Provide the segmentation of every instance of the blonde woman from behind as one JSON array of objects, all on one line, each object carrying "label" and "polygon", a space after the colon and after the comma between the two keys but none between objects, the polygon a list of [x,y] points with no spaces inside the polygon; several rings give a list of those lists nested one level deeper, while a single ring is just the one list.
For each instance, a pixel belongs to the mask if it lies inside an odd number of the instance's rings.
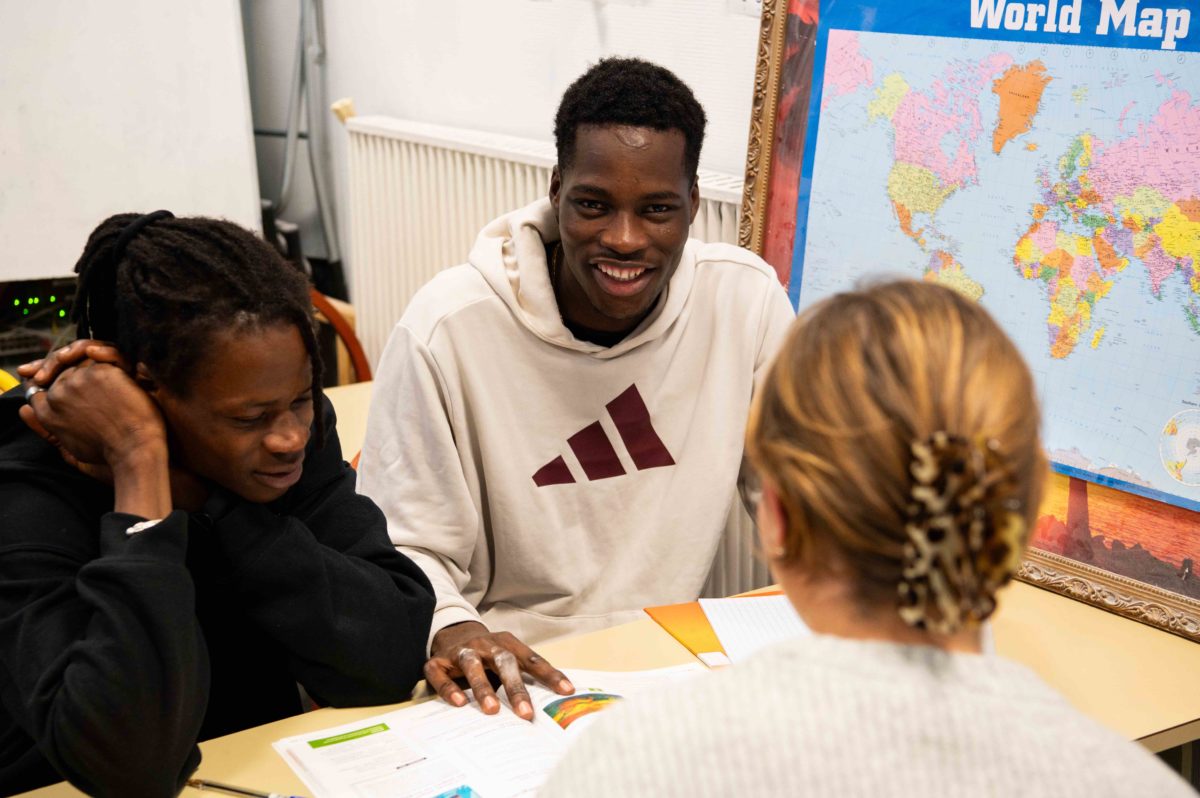
[{"label": "blonde woman from behind", "polygon": [[548,782],[542,795],[833,796],[1187,796],[1192,791],[1152,754],[1083,716],[1025,667],[981,652],[979,624],[994,612],[998,589],[1010,580],[1021,558],[1045,475],[1033,381],[1017,350],[985,311],[943,287],[905,280],[831,297],[805,312],[795,323],[753,404],[746,449],[762,483],[757,515],[762,545],[775,576],[814,635],[768,649],[745,663],[672,692],[615,709],[572,748]]}]

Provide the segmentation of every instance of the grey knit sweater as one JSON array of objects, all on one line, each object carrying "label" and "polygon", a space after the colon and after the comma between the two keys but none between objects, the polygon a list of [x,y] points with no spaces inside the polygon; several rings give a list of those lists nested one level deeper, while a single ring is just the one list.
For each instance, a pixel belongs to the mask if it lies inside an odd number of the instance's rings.
[{"label": "grey knit sweater", "polygon": [[951,654],[931,648],[817,636],[775,646],[739,666],[611,710],[570,749],[541,792],[543,796],[945,796],[1081,796],[1194,796],[1193,790],[1150,753],[1082,715],[1026,668],[998,657]]}]

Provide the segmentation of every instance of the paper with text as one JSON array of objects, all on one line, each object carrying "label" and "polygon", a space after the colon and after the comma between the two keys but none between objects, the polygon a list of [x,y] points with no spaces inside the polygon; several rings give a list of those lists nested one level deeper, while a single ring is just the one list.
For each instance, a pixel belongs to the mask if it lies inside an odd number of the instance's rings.
[{"label": "paper with text", "polygon": [[778,642],[811,634],[785,595],[773,595],[718,599],[700,599],[700,603],[729,660],[735,664],[744,660],[760,649]]},{"label": "paper with text", "polygon": [[567,670],[577,692],[564,697],[532,683],[528,687],[536,715],[532,724],[513,715],[501,693],[504,710],[495,716],[484,715],[472,699],[470,707],[456,708],[436,699],[353,723],[279,740],[273,746],[317,798],[494,798],[534,795],[562,754],[568,742],[595,720],[595,713],[623,699],[704,673],[703,665],[693,664],[671,668],[626,673]]}]

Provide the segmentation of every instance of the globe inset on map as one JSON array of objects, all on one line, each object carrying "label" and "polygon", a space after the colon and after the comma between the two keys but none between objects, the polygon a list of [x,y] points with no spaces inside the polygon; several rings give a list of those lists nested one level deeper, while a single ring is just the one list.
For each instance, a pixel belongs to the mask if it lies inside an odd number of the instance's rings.
[{"label": "globe inset on map", "polygon": [[1165,426],[1160,441],[1160,455],[1165,468],[1172,478],[1187,486],[1200,486],[1200,409],[1187,409],[1175,415]]}]

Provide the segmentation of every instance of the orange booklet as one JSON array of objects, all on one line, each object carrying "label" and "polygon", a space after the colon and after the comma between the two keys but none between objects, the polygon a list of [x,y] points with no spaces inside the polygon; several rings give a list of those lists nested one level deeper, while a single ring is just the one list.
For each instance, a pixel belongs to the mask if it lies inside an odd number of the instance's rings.
[{"label": "orange booklet", "polygon": [[[711,654],[726,654],[718,638],[698,601],[687,603],[646,608],[645,612],[681,644],[707,664]],[[742,594],[744,596],[780,595],[782,591],[776,588]]]}]

